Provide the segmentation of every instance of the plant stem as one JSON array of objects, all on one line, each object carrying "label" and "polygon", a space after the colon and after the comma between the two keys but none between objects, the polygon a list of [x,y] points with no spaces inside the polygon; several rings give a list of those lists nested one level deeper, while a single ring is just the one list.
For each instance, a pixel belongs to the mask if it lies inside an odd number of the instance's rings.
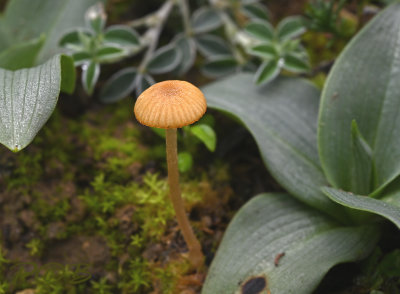
[{"label": "plant stem", "polygon": [[189,250],[189,258],[193,266],[197,267],[197,268],[202,266],[204,261],[204,257],[201,249],[201,245],[194,234],[188,218],[186,214],[179,184],[178,158],[177,155],[177,128],[166,129],[166,148],[168,171],[168,179],[170,191],[169,195],[174,207],[178,224]]},{"label": "plant stem", "polygon": [[186,37],[187,36],[191,36],[192,32],[192,29],[190,21],[190,15],[189,6],[187,2],[187,0],[179,0],[179,3],[182,17]]}]

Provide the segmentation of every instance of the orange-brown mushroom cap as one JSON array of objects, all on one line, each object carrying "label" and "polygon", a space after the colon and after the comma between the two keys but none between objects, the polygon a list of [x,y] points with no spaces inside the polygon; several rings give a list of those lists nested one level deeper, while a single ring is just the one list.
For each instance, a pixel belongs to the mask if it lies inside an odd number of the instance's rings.
[{"label": "orange-brown mushroom cap", "polygon": [[157,83],[145,90],[138,98],[134,107],[134,112],[137,119],[140,123],[147,126],[166,129],[171,128],[179,128],[193,123],[199,120],[205,113],[207,105],[204,95],[197,87],[186,81],[172,80]]}]

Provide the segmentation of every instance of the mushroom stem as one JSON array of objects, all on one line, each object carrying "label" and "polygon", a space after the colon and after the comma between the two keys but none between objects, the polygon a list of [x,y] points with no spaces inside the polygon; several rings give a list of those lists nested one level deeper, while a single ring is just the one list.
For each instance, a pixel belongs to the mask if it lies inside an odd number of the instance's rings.
[{"label": "mushroom stem", "polygon": [[166,129],[166,149],[168,172],[168,179],[170,191],[169,195],[173,205],[176,215],[177,221],[185,241],[187,244],[189,251],[189,258],[192,264],[197,267],[201,267],[204,261],[204,257],[201,249],[201,245],[194,234],[188,218],[185,212],[184,205],[179,184],[178,158],[177,155],[177,131],[176,127],[171,129]]}]

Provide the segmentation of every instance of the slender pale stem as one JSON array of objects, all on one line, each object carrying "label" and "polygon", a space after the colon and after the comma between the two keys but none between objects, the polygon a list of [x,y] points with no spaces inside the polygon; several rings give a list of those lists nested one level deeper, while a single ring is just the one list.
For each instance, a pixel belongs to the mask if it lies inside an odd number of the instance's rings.
[{"label": "slender pale stem", "polygon": [[177,221],[189,250],[189,257],[192,264],[197,267],[201,267],[205,259],[201,250],[201,245],[194,234],[188,218],[186,214],[179,184],[178,158],[177,155],[177,128],[172,129],[166,129],[166,148],[168,171],[168,177],[170,192],[170,198],[173,204],[175,210]]}]

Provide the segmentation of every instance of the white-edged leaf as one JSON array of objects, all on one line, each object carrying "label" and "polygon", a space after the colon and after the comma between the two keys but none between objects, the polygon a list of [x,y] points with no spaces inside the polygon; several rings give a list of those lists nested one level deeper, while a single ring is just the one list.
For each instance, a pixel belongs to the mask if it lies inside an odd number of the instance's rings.
[{"label": "white-edged leaf", "polygon": [[275,36],[274,29],[270,23],[269,22],[259,21],[248,23],[244,29],[249,35],[263,42],[267,42],[268,43],[273,41]]},{"label": "white-edged leaf", "polygon": [[127,56],[127,51],[120,47],[114,46],[106,46],[101,48],[96,52],[95,57],[96,62],[101,63],[110,63],[115,62]]},{"label": "white-edged leaf", "polygon": [[376,194],[397,177],[400,173],[400,144],[400,53],[400,2],[390,6],[381,12],[359,32],[357,36],[350,42],[335,63],[326,83],[322,95],[319,121],[318,142],[321,161],[324,172],[331,185],[346,191],[351,191],[352,170],[356,163],[352,150],[351,123],[355,120],[361,133],[372,150],[372,160],[374,164],[373,178],[371,182],[371,192]]},{"label": "white-edged leaf", "polygon": [[191,127],[190,128],[191,133],[197,137],[207,148],[209,150],[212,152],[215,151],[217,140],[217,138],[214,130],[208,125],[199,123]]},{"label": "white-edged leaf", "polygon": [[269,17],[269,12],[266,6],[260,3],[256,3],[258,2],[254,3],[250,3],[242,6],[242,12],[248,17],[252,19],[258,19],[268,21]]},{"label": "white-edged leaf", "polygon": [[284,19],[278,24],[277,29],[277,34],[278,38],[282,41],[288,40],[299,36],[304,33],[306,29],[304,25],[304,20],[299,16],[291,16]]},{"label": "white-edged leaf", "polygon": [[270,82],[276,78],[279,74],[281,70],[280,61],[280,59],[273,59],[262,63],[258,69],[255,75],[255,81],[257,85],[266,84]]},{"label": "white-edged leaf", "polygon": [[0,138],[0,142],[11,150],[16,152],[21,150],[27,146],[33,139],[51,115],[56,105],[59,93],[62,86],[62,56],[56,56],[41,65],[33,68],[11,71],[0,69],[0,106]]},{"label": "white-edged leaf", "polygon": [[263,43],[265,44],[261,44],[251,47],[249,50],[249,54],[259,57],[263,59],[271,60],[272,59],[277,59],[279,55],[278,51],[272,43]]},{"label": "white-edged leaf", "polygon": [[255,86],[253,82],[253,75],[241,73],[201,88],[207,100],[208,106],[236,116],[248,129],[255,139],[260,150],[261,155],[269,171],[284,188],[300,200],[327,213],[339,218],[345,217],[340,206],[333,203],[320,191],[320,187],[328,185],[319,163],[316,141],[316,127],[320,93],[314,86],[300,79],[288,78],[281,77],[262,87]]},{"label": "white-edged leaf", "polygon": [[180,62],[182,57],[181,52],[171,45],[167,45],[161,48],[160,48],[155,52],[153,57],[150,61],[147,68],[151,74],[161,74],[169,72],[173,70],[178,66]]},{"label": "white-edged leaf", "polygon": [[119,25],[114,25],[107,28],[104,34],[104,42],[108,44],[116,44],[122,46],[137,46],[140,44],[140,40],[138,35],[136,31],[131,28],[127,26]]},{"label": "white-edged leaf", "polygon": [[233,73],[237,71],[238,67],[238,63],[237,62],[233,56],[228,55],[226,56],[216,56],[212,58],[207,62],[205,64],[202,69],[202,73],[207,76],[209,77],[216,78],[228,75]]},{"label": "white-edged leaf", "polygon": [[88,30],[84,30],[80,29],[78,30],[74,30],[65,34],[59,41],[59,46],[60,46],[67,49],[75,51],[81,51],[86,50],[85,45],[87,44],[83,44],[81,40],[81,36],[82,34],[86,36],[87,38],[91,38],[93,33]]},{"label": "white-edged leaf", "polygon": [[130,94],[134,89],[136,85],[135,82],[137,74],[136,68],[130,67],[129,68],[125,68],[119,71],[112,76],[105,84],[102,88],[99,98],[103,103],[113,103],[118,101],[124,98]]},{"label": "white-edged leaf", "polygon": [[333,188],[325,187],[321,189],[329,198],[338,203],[347,207],[377,214],[391,221],[400,229],[400,207],[390,204],[389,202],[376,199],[366,196],[362,196],[340,190]]},{"label": "white-edged leaf", "polygon": [[195,60],[196,56],[196,44],[193,38],[187,37],[183,35],[179,35],[175,40],[174,43],[176,44],[176,48],[181,52],[181,59],[180,63],[177,67],[176,69],[177,75],[182,75],[186,73],[192,66]]},{"label": "white-edged leaf", "polygon": [[197,47],[198,49],[203,56],[207,58],[212,58],[213,56],[224,55],[230,55],[231,51],[228,44],[220,37],[214,35],[206,34],[204,35],[196,36],[195,41],[196,39]]},{"label": "white-edged leaf", "polygon": [[208,273],[206,281],[201,294],[263,293],[285,293],[310,294],[318,285],[324,276],[334,265],[345,262],[357,261],[365,257],[371,252],[378,240],[379,232],[374,226],[342,227],[334,223],[327,217],[294,200],[290,195],[282,194],[261,194],[248,202],[235,216],[229,226],[219,247]]},{"label": "white-edged leaf", "polygon": [[91,61],[91,62],[83,64],[82,67],[82,83],[83,87],[87,94],[91,95],[97,82],[98,78],[100,74],[100,66],[98,63]]},{"label": "white-edged leaf", "polygon": [[297,54],[291,53],[285,55],[283,68],[287,70],[296,73],[305,73],[309,72],[310,68],[310,66],[306,56],[302,56]]},{"label": "white-edged leaf", "polygon": [[139,96],[142,92],[155,83],[155,81],[152,76],[151,76],[147,74],[139,74],[136,76],[135,85],[135,90],[136,96]]},{"label": "white-edged leaf", "polygon": [[196,34],[209,32],[221,26],[222,22],[217,11],[209,7],[204,6],[200,8],[193,13],[192,20],[192,24],[193,30]]}]

